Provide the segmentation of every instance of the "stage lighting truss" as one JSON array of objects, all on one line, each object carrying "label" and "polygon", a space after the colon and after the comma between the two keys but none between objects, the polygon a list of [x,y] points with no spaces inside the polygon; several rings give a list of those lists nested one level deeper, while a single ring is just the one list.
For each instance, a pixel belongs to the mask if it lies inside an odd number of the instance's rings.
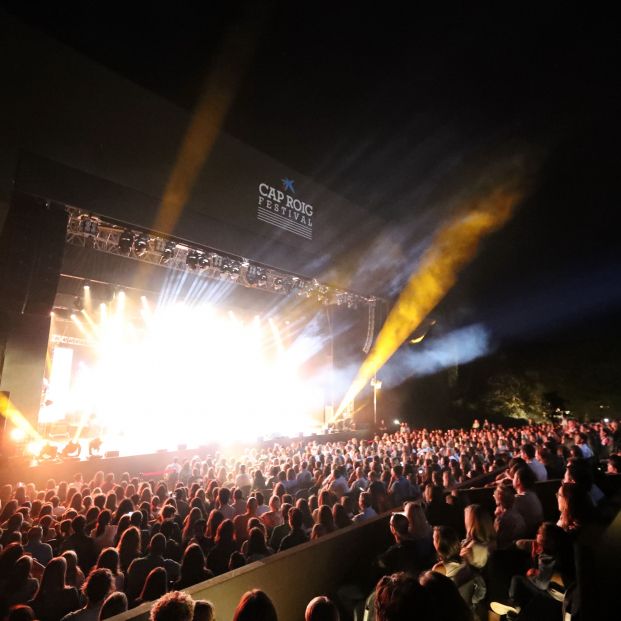
[{"label": "stage lighting truss", "polygon": [[375,296],[364,295],[334,287],[311,278],[307,278],[252,261],[245,258],[141,229],[106,219],[68,206],[69,219],[66,239],[67,243],[129,258],[180,271],[189,271],[195,274],[218,280],[228,280],[245,287],[256,288],[286,296],[292,294],[327,306],[332,305],[355,309],[359,307],[375,307],[377,300]]}]

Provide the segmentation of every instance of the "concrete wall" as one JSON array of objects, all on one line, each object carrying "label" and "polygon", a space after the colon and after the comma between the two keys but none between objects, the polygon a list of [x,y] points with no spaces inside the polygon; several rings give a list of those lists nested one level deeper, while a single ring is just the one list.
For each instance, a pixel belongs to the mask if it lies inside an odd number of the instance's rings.
[{"label": "concrete wall", "polygon": [[[192,587],[185,590],[195,599],[208,599],[216,605],[216,619],[231,619],[236,605],[243,593],[254,588],[263,589],[274,602],[280,621],[303,621],[306,604],[317,595],[334,595],[337,588],[342,584],[368,579],[374,559],[390,545],[389,520],[390,514],[386,514],[359,526],[352,526],[295,548]],[[151,604],[144,605],[115,617],[115,621],[135,620],[142,621],[147,619]]]}]

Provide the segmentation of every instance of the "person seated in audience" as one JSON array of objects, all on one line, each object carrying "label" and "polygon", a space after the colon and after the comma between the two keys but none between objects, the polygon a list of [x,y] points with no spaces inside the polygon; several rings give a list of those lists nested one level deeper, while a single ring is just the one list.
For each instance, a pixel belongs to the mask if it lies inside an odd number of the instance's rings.
[{"label": "person seated in audience", "polygon": [[[519,547],[528,551],[533,561],[533,567],[527,571],[526,575],[514,575],[511,580],[508,600],[504,602],[492,602],[489,607],[497,614],[502,615],[517,616],[523,607],[532,606],[531,614],[536,606],[541,607],[551,604],[553,599],[548,590],[557,573],[559,581],[563,582],[563,573],[566,581],[568,575],[565,571],[568,565],[569,551],[569,543],[565,533],[560,527],[548,522],[542,524],[538,529],[536,539],[531,542],[522,540],[518,543]],[[533,605],[533,600],[542,599],[546,602]],[[564,589],[561,584],[555,583],[556,589]],[[560,611],[560,606],[551,605],[556,608]]]},{"label": "person seated in audience", "polygon": [[590,496],[585,488],[575,483],[563,482],[557,492],[558,507],[560,516],[557,524],[566,532],[571,533],[576,536],[582,528],[594,520],[595,514]]},{"label": "person seated in audience", "polygon": [[161,567],[157,567],[149,572],[139,595],[133,603],[132,607],[141,605],[146,602],[157,600],[168,591],[168,583],[166,571]]},{"label": "person seated in audience", "polygon": [[498,485],[494,491],[494,498],[496,505],[494,524],[494,528],[496,532],[496,544],[498,549],[506,549],[510,547],[516,539],[527,536],[526,525],[523,516],[514,508],[515,492],[509,485]]},{"label": "person seated in audience", "polygon": [[575,483],[579,486],[586,490],[594,507],[596,507],[606,498],[601,489],[594,483],[592,466],[589,460],[572,458],[568,460],[565,473],[564,472],[563,482]]},{"label": "person seated in audience", "polygon": [[574,440],[575,440],[575,444],[580,450],[584,459],[590,459],[594,457],[594,453],[591,447],[588,442],[588,437],[586,433],[582,432],[576,434]]},{"label": "person seated in audience", "polygon": [[513,486],[516,491],[516,495],[514,501],[514,507],[517,512],[520,513],[525,522],[527,533],[534,533],[543,520],[543,508],[537,495],[533,490],[535,483],[535,476],[531,468],[525,466],[517,467],[513,476]]},{"label": "person seated in audience", "polygon": [[47,543],[42,543],[43,529],[39,526],[32,526],[28,532],[28,542],[24,547],[24,551],[43,566],[45,567],[49,562],[53,556],[53,552],[51,546]]},{"label": "person seated in audience", "polygon": [[263,591],[258,589],[254,589],[243,594],[234,612],[233,621],[278,621],[275,607],[268,595]]},{"label": "person seated in audience", "polygon": [[235,539],[235,527],[231,520],[226,519],[219,525],[214,546],[207,556],[207,568],[216,576],[228,571],[229,560],[231,555],[234,551],[238,551],[238,545]]},{"label": "person seated in audience", "polygon": [[194,601],[189,595],[182,591],[171,591],[158,599],[151,609],[149,617],[150,621],[192,621],[194,610]]},{"label": "person seated in audience", "polygon": [[558,448],[555,442],[547,441],[544,446],[537,447],[536,454],[537,459],[545,466],[548,480],[559,479],[563,477],[565,469],[565,465],[564,461],[558,452]]},{"label": "person seated in audience", "polygon": [[86,576],[95,563],[97,557],[97,553],[93,539],[85,533],[86,520],[84,516],[78,515],[72,520],[71,525],[72,534],[64,541],[60,551],[72,550],[76,552],[79,566]]},{"label": "person seated in audience", "polygon": [[256,515],[260,518],[271,509],[269,506],[265,504],[265,498],[262,492],[256,490],[253,494],[257,500],[257,506]]},{"label": "person seated in audience", "polygon": [[296,508],[292,508],[289,512],[289,520],[290,532],[282,540],[280,544],[279,551],[286,550],[300,544],[308,542],[308,537],[303,527],[303,519],[302,512]]},{"label": "person seated in audience", "polygon": [[194,610],[193,621],[215,621],[215,607],[213,603],[207,600],[196,600],[194,604]]},{"label": "person seated in audience", "polygon": [[246,510],[247,505],[247,501],[243,497],[243,493],[241,489],[237,488],[233,490],[233,501],[232,505],[234,512],[234,516],[242,515]]},{"label": "person seated in audience", "polygon": [[105,568],[110,570],[113,576],[116,591],[123,591],[125,579],[124,574],[121,572],[118,551],[112,546],[101,551],[95,566],[97,568]]},{"label": "person seated in audience", "polygon": [[410,484],[406,477],[403,474],[403,466],[399,465],[395,465],[392,469],[391,478],[388,488],[388,495],[394,507],[400,507],[404,502],[412,497],[412,492]]},{"label": "person seated in audience", "polygon": [[477,504],[472,504],[467,506],[464,514],[464,518],[466,533],[466,538],[462,541],[460,553],[460,557],[470,566],[478,570],[482,569],[487,563],[490,554],[493,550],[495,546],[495,533],[492,520],[490,516],[482,506]]},{"label": "person seated in audience", "polygon": [[543,481],[547,480],[547,471],[544,465],[540,461],[536,459],[536,450],[534,445],[530,443],[525,443],[521,449],[521,456],[528,466],[533,472],[537,481]]},{"label": "person seated in audience", "polygon": [[180,590],[198,583],[209,579],[213,577],[213,573],[205,567],[206,563],[202,550],[198,544],[191,544],[185,549],[179,571],[179,578],[175,584],[175,589]]},{"label": "person seated in audience", "polygon": [[69,613],[62,617],[62,621],[97,621],[102,607],[105,600],[112,591],[114,587],[114,582],[111,572],[107,569],[93,569],[89,574],[84,583],[82,591],[86,600],[86,604],[78,610]]},{"label": "person seated in audience", "polygon": [[166,538],[160,533],[153,535],[149,544],[147,555],[136,559],[131,563],[127,572],[125,591],[131,606],[139,595],[150,572],[157,567],[161,567],[165,569],[169,581],[177,579],[180,569],[179,564],[171,559],[165,558]]},{"label": "person seated in audience", "polygon": [[246,546],[246,550],[245,554],[247,563],[251,563],[265,558],[273,554],[273,550],[267,546],[264,528],[256,526],[250,529],[248,540],[245,542]]},{"label": "person seated in audience", "polygon": [[432,617],[437,621],[473,621],[473,614],[470,608],[460,594],[453,580],[435,571],[427,571],[420,575],[419,582],[426,593],[433,608]]},{"label": "person seated in audience", "polygon": [[443,574],[452,579],[457,575],[462,565],[462,560],[460,555],[461,547],[461,543],[456,532],[452,528],[444,526],[436,526],[433,530],[433,544],[439,560],[433,567],[432,570]]},{"label": "person seated in audience", "polygon": [[105,600],[101,608],[99,616],[99,621],[104,621],[104,620],[122,613],[128,611],[128,602],[125,593],[117,591],[110,594]]},{"label": "person seated in audience", "polygon": [[67,550],[60,555],[67,561],[66,581],[67,585],[75,587],[80,593],[86,576],[78,565],[76,552],[72,550]]},{"label": "person seated in audience", "polygon": [[304,621],[340,621],[340,617],[338,608],[334,602],[325,596],[318,596],[311,600],[306,607]]},{"label": "person seated in audience", "polygon": [[279,549],[282,539],[290,532],[289,519],[288,520],[289,513],[292,508],[291,504],[287,503],[281,504],[281,511],[283,522],[278,526],[274,527],[270,536],[269,543],[270,547],[275,550]]},{"label": "person seated in audience", "polygon": [[617,454],[613,454],[609,456],[607,464],[607,468],[606,472],[609,474],[613,474],[617,475],[621,474],[621,455]]},{"label": "person seated in audience", "polygon": [[429,558],[421,558],[419,555],[419,547],[418,542],[414,541],[410,535],[408,518],[403,513],[393,513],[390,519],[390,531],[394,538],[395,543],[377,558],[377,564],[380,570],[384,574],[390,574],[396,572],[404,571],[415,575],[425,568]]},{"label": "person seated in audience", "polygon": [[284,521],[281,510],[281,502],[279,497],[275,495],[272,495],[269,501],[269,511],[263,513],[260,517],[270,533],[271,533],[274,528],[281,525]]},{"label": "person seated in audience", "polygon": [[11,570],[9,575],[0,591],[0,614],[4,617],[11,606],[22,604],[26,604],[33,598],[39,587],[39,581],[35,578],[31,576],[33,561],[31,557],[24,555],[17,559]]},{"label": "person seated in audience", "polygon": [[422,619],[434,618],[433,606],[428,594],[420,584],[418,579],[412,575],[404,572],[399,572],[383,576],[378,582],[374,591],[373,606],[376,621],[412,621],[413,614]]},{"label": "person seated in audience", "polygon": [[251,518],[256,517],[257,501],[255,497],[249,497],[246,503],[246,510],[243,514],[235,516],[233,520],[235,531],[235,538],[239,547],[248,537],[248,522]]},{"label": "person seated in audience", "polygon": [[360,493],[358,500],[358,504],[360,512],[353,517],[353,523],[361,523],[370,519],[378,515],[372,506],[372,497],[369,491],[364,491]]},{"label": "person seated in audience", "polygon": [[11,607],[7,616],[7,621],[35,621],[35,614],[32,608],[27,605],[19,604]]}]

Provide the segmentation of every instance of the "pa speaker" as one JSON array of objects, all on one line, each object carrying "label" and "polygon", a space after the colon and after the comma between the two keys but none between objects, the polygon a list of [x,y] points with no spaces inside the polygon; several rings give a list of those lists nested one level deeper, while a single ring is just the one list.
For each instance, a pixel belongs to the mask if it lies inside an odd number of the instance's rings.
[{"label": "pa speaker", "polygon": [[14,313],[45,315],[51,312],[57,290],[63,256],[68,218],[68,214],[62,205],[55,204],[40,198],[14,192],[11,203],[0,237],[0,305],[3,310]]}]

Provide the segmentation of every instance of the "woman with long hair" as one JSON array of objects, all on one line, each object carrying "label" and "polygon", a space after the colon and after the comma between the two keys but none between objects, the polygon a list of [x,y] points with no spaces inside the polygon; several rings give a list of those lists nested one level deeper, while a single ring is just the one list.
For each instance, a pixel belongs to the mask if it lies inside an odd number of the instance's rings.
[{"label": "woman with long hair", "polygon": [[29,603],[39,621],[57,621],[70,612],[79,609],[81,604],[77,588],[66,585],[67,560],[62,557],[55,557],[48,564],[44,570],[38,590],[35,596]]},{"label": "woman with long hair", "polygon": [[162,567],[156,567],[150,571],[145,580],[145,582],[139,597],[135,600],[135,605],[139,605],[145,602],[158,600],[161,597],[168,591],[168,580],[166,570]]},{"label": "woman with long hair", "polygon": [[343,505],[339,503],[335,503],[332,508],[333,520],[336,528],[339,529],[344,528],[353,524],[352,520],[349,518]]},{"label": "woman with long hair", "polygon": [[192,543],[186,549],[183,555],[180,567],[180,573],[179,578],[174,586],[175,589],[180,590],[198,583],[210,579],[214,574],[205,567],[205,557],[202,550],[198,544]]},{"label": "woman with long hair", "polygon": [[95,544],[95,547],[98,553],[105,548],[113,546],[116,533],[117,527],[110,523],[112,518],[110,510],[104,509],[99,514],[94,528],[91,535]]},{"label": "woman with long hair", "polygon": [[319,507],[317,518],[317,524],[322,525],[324,529],[326,534],[329,533],[334,532],[335,528],[334,520],[330,506],[326,504],[324,504]]},{"label": "woman with long hair", "polygon": [[593,519],[594,511],[592,502],[586,488],[575,483],[569,482],[563,482],[557,492],[558,506],[560,516],[557,524],[565,531],[571,533],[579,531],[582,527]]},{"label": "woman with long hair", "polygon": [[301,498],[296,501],[296,508],[299,509],[302,515],[304,528],[307,532],[311,530],[314,524],[308,501],[303,498]]},{"label": "woman with long hair", "polygon": [[218,527],[215,539],[215,544],[213,548],[209,553],[207,557],[207,567],[215,576],[227,572],[230,555],[237,550],[237,546],[234,536],[235,531],[233,521],[226,518]]},{"label": "woman with long hair", "polygon": [[139,529],[133,526],[124,531],[117,547],[120,563],[121,570],[126,573],[132,561],[140,556],[141,550],[141,534]]},{"label": "woman with long hair", "polygon": [[132,513],[134,510],[134,505],[131,499],[127,498],[123,498],[120,503],[119,503],[113,518],[112,517],[111,524],[114,525],[118,525],[120,521],[123,516]]},{"label": "woman with long hair", "polygon": [[182,546],[187,546],[190,540],[194,535],[194,523],[203,518],[202,511],[197,507],[193,507],[190,511],[186,517],[184,523],[182,533]]},{"label": "woman with long hair", "polygon": [[490,553],[493,549],[495,544],[495,532],[492,519],[488,512],[481,505],[475,504],[471,504],[466,507],[464,517],[466,533],[466,537],[462,544],[460,554],[461,558],[471,566],[477,569],[482,569],[487,563]]},{"label": "woman with long hair", "polygon": [[31,571],[33,563],[32,557],[24,555],[17,560],[3,589],[0,598],[1,607],[0,614],[4,617],[12,605],[25,604],[33,598],[39,587],[39,581],[35,578],[31,577]]},{"label": "woman with long hair", "polygon": [[205,531],[205,535],[208,545],[210,549],[215,545],[215,541],[216,535],[218,528],[225,518],[223,514],[217,509],[213,509],[210,513],[206,526]]},{"label": "woman with long hair", "polygon": [[65,578],[67,585],[75,587],[80,593],[85,580],[85,574],[79,566],[76,552],[73,550],[67,550],[60,555],[66,560],[67,566]]},{"label": "woman with long hair", "polygon": [[246,549],[246,562],[249,563],[260,560],[273,554],[273,551],[267,546],[265,532],[261,527],[252,527],[249,532]]},{"label": "woman with long hair", "polygon": [[118,550],[113,547],[107,547],[100,552],[95,568],[104,568],[109,569],[113,577],[116,591],[123,591],[124,585],[124,575],[120,570],[120,563]]}]

